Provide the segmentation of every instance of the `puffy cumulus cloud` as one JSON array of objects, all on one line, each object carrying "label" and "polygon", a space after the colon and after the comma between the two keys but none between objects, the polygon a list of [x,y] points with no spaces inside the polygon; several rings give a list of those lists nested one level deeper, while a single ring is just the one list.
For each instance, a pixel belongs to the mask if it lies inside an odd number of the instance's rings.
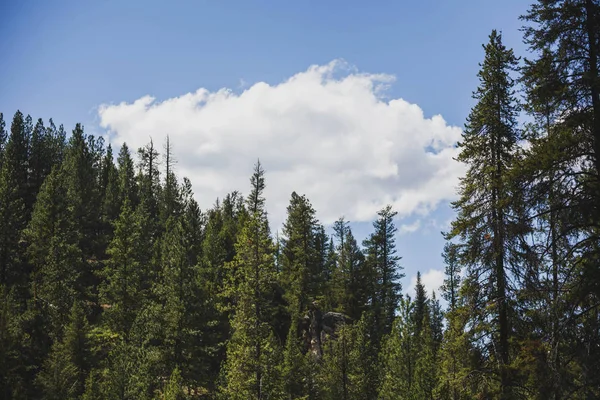
[{"label": "puffy cumulus cloud", "polygon": [[[431,297],[433,291],[435,291],[438,299],[440,298],[440,288],[442,285],[445,278],[444,271],[437,269],[431,269],[426,272],[421,274],[421,281],[425,288],[429,297]],[[416,275],[411,277],[409,288],[407,292],[414,300],[415,294],[415,290],[417,279]]]},{"label": "puffy cumulus cloud", "polygon": [[227,88],[214,92],[203,89],[162,101],[147,95],[131,103],[105,104],[99,107],[100,126],[110,131],[111,142],[118,144],[126,142],[132,150],[146,144],[151,136],[156,143],[163,142],[166,135],[171,137],[179,175],[191,178],[197,199],[203,208],[211,206],[215,199],[233,190],[249,192],[249,177],[258,158],[266,170],[266,190],[267,206],[274,224],[282,223],[291,191],[307,195],[315,207],[322,222],[331,223],[341,215],[352,221],[370,221],[385,204],[392,204],[401,218],[413,214],[426,215],[442,201],[453,197],[458,176],[462,173],[462,166],[451,159],[457,154],[454,145],[460,136],[461,128],[449,126],[439,114],[427,119],[419,107],[402,99],[384,100],[385,88],[393,82],[393,77],[385,74],[360,73],[340,60],[322,66],[313,66],[274,86],[259,81],[238,94]]}]

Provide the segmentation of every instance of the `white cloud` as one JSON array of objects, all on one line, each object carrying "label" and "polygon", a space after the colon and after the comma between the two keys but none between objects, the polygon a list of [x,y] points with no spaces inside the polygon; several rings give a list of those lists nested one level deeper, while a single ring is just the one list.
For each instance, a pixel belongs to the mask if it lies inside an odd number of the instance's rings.
[{"label": "white cloud", "polygon": [[394,80],[390,75],[360,73],[340,60],[323,66],[313,66],[274,86],[263,82],[255,83],[239,94],[225,88],[214,93],[200,87],[196,92],[161,101],[147,95],[131,103],[105,104],[99,107],[100,126],[111,132],[111,141],[117,145],[126,142],[131,149],[136,149],[152,138],[159,145],[169,133],[174,149],[179,175],[191,178],[197,198],[203,210],[211,206],[215,199],[233,190],[248,193],[253,164],[259,157],[266,171],[266,192],[267,206],[274,225],[282,222],[291,191],[308,195],[323,223],[331,223],[342,215],[353,221],[370,221],[385,204],[392,204],[402,218],[413,214],[425,215],[434,210],[441,201],[454,198],[457,179],[463,172],[463,166],[451,159],[457,154],[454,145],[460,136],[461,128],[449,126],[439,114],[427,119],[420,108],[401,99],[384,100],[383,91]]},{"label": "white cloud", "polygon": [[[444,271],[439,269],[431,269],[426,272],[421,274],[421,281],[425,288],[429,297],[431,297],[433,291],[435,291],[438,299],[440,298],[440,286],[442,285],[445,278]],[[410,285],[407,292],[414,300],[415,296],[415,288],[417,279],[416,275],[411,277]]]},{"label": "white cloud", "polygon": [[402,224],[399,228],[398,230],[399,234],[413,233],[414,232],[418,230],[421,226],[421,220],[417,220],[411,224]]}]

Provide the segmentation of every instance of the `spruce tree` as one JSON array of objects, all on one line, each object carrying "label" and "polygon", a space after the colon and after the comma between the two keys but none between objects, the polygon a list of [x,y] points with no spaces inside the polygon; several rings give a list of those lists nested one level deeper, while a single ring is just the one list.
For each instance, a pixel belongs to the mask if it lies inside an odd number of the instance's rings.
[{"label": "spruce tree", "polygon": [[211,341],[207,317],[214,317],[213,304],[209,303],[200,284],[197,265],[195,261],[189,259],[188,250],[192,246],[186,233],[183,218],[170,217],[167,221],[166,230],[161,243],[161,264],[162,268],[159,281],[154,287],[154,292],[161,307],[160,317],[163,331],[161,350],[167,371],[179,369],[182,381],[188,387],[210,386],[212,377],[207,367],[212,352],[209,346],[214,345]]},{"label": "spruce tree", "polygon": [[227,359],[223,370],[224,380],[221,391],[226,398],[235,399],[259,399],[272,398],[281,392],[281,382],[274,372],[269,373],[268,368],[279,365],[279,350],[269,323],[272,311],[273,287],[276,281],[273,244],[270,234],[263,194],[265,186],[264,171],[259,161],[255,166],[251,180],[252,190],[246,201],[249,215],[245,222],[236,244],[236,255],[230,268],[234,271],[234,285],[235,307],[231,324],[233,331],[231,339],[227,346]]},{"label": "spruce tree", "polygon": [[374,231],[364,243],[367,260],[372,265],[371,270],[374,280],[372,289],[374,293],[372,298],[376,321],[376,331],[379,336],[374,339],[378,342],[380,338],[390,333],[401,292],[400,280],[403,276],[399,262],[400,258],[396,253],[395,237],[397,230],[393,221],[397,213],[387,206],[379,211],[377,220],[373,223]]},{"label": "spruce tree", "polygon": [[414,312],[413,316],[415,324],[415,332],[416,336],[419,336],[423,327],[425,318],[429,313],[429,302],[424,285],[422,284],[420,271],[417,274],[415,289]]},{"label": "spruce tree", "polygon": [[66,147],[66,133],[64,129],[63,125],[61,125],[57,128],[54,123],[52,118],[50,118],[48,126],[46,129],[46,136],[48,143],[48,152],[50,159],[50,166],[60,165],[64,159],[64,154]]},{"label": "spruce tree", "polygon": [[27,205],[28,181],[28,156],[29,138],[26,133],[23,114],[18,110],[12,121],[10,135],[4,151],[2,167],[0,171],[0,224],[2,228],[0,232],[0,283],[11,286],[15,284],[23,285],[27,278],[23,256],[18,244],[21,234],[27,223],[28,215]]},{"label": "spruce tree", "polygon": [[315,239],[317,226],[315,211],[305,196],[299,196],[293,191],[287,211],[288,215],[283,227],[281,270],[282,283],[289,309],[289,313],[292,317],[292,323],[296,323],[301,314],[307,309],[309,302],[315,298],[318,292],[320,275]]},{"label": "spruce tree", "polygon": [[[527,61],[523,70],[523,80],[529,113],[534,119],[531,151],[527,153],[522,171],[530,185],[529,201],[532,214],[541,227],[535,245],[536,255],[541,266],[539,276],[526,282],[524,297],[534,306],[535,321],[551,333],[549,342],[550,356],[541,360],[548,368],[535,385],[538,390],[546,390],[551,398],[561,398],[568,392],[580,390],[588,397],[599,396],[600,382],[595,375],[588,372],[599,368],[598,338],[590,340],[581,333],[596,329],[600,308],[591,304],[598,303],[600,275],[598,271],[598,240],[600,229],[600,211],[598,207],[600,195],[600,58],[600,5],[592,0],[562,1],[534,1],[522,19],[529,24],[524,28],[525,40],[535,57]],[[584,340],[591,344],[583,351],[579,345]],[[580,307],[587,310],[583,316],[574,311]],[[571,354],[587,354],[572,361]],[[579,367],[583,372],[584,378],[580,380]],[[574,369],[568,365],[580,365]]]},{"label": "spruce tree", "polygon": [[435,342],[431,328],[431,323],[429,314],[425,314],[423,320],[423,325],[421,331],[417,334],[415,331],[415,340],[417,341],[418,353],[415,365],[414,377],[415,379],[414,386],[414,398],[429,400],[434,400],[434,391],[437,385],[438,375],[438,366],[436,358]]},{"label": "spruce tree", "polygon": [[459,189],[460,199],[451,204],[458,214],[448,238],[460,238],[462,245],[460,255],[465,263],[471,266],[469,273],[477,276],[481,283],[480,297],[495,305],[487,309],[491,317],[473,321],[476,326],[490,322],[492,326],[483,328],[499,332],[483,343],[486,348],[485,353],[490,354],[490,367],[499,377],[498,396],[502,399],[510,398],[513,383],[509,372],[510,356],[511,321],[509,305],[510,295],[507,276],[509,269],[519,267],[511,263],[510,252],[515,249],[516,229],[514,221],[518,221],[511,183],[507,178],[513,164],[519,136],[516,119],[518,110],[514,96],[514,82],[509,73],[515,69],[517,61],[513,53],[502,44],[501,35],[494,30],[489,37],[489,43],[484,46],[485,58],[479,73],[480,86],[472,95],[478,101],[468,117],[459,147],[458,161],[465,163],[468,169],[465,177],[461,179]]},{"label": "spruce tree", "polygon": [[120,148],[117,160],[118,172],[118,179],[119,207],[127,199],[129,199],[133,207],[135,208],[139,202],[138,190],[135,175],[134,163],[128,147],[125,142]]},{"label": "spruce tree", "polygon": [[118,171],[113,158],[112,146],[108,145],[102,164],[100,180],[100,196],[102,199],[102,208],[101,217],[103,228],[103,234],[105,237],[102,245],[106,245],[107,241],[112,235],[112,228],[111,224],[118,218],[121,207],[121,202],[119,198],[119,192]]},{"label": "spruce tree", "polygon": [[55,343],[43,369],[38,376],[37,380],[46,399],[79,399],[83,393],[85,382],[90,366],[88,337],[89,327],[83,308],[79,302],[75,301],[71,309],[69,323],[65,330],[63,338]]},{"label": "spruce tree", "polygon": [[445,278],[441,288],[442,292],[442,297],[448,304],[449,310],[453,311],[456,307],[458,300],[458,294],[461,282],[461,266],[458,260],[457,247],[454,243],[449,242],[445,244],[442,256],[445,264]]},{"label": "spruce tree", "polygon": [[139,195],[140,201],[145,203],[152,221],[158,221],[159,213],[160,182],[158,152],[155,148],[152,139],[147,145],[138,149],[139,163],[138,181],[139,187]]},{"label": "spruce tree", "polygon": [[81,229],[74,217],[72,203],[69,197],[64,195],[68,192],[66,172],[61,168],[55,166],[45,181],[38,195],[31,219],[24,233],[24,239],[28,245],[27,252],[30,261],[33,267],[32,282],[32,294],[35,301],[40,301],[46,305],[53,318],[54,328],[60,331],[67,322],[69,313],[74,301],[83,299],[85,292],[82,276],[85,269],[82,252],[79,246],[81,239]]},{"label": "spruce tree", "polygon": [[52,148],[50,142],[51,138],[47,136],[48,132],[44,126],[43,121],[39,118],[33,130],[30,141],[30,148],[28,164],[29,174],[28,180],[29,192],[27,202],[31,210],[38,192],[45,178],[51,171],[53,159],[51,152]]},{"label": "spruce tree", "polygon": [[399,314],[396,318],[390,334],[385,338],[381,353],[381,372],[379,392],[378,398],[383,400],[410,399],[414,398],[414,394],[416,389],[415,376],[415,366],[417,359],[417,349],[414,334],[415,329],[413,315],[413,304],[409,296],[407,298],[400,301]]},{"label": "spruce tree", "polygon": [[174,165],[176,162],[173,155],[173,150],[168,135],[167,137],[164,152],[165,178],[163,188],[161,192],[162,196],[161,201],[161,207],[160,212],[161,216],[161,220],[164,224],[169,217],[179,212],[180,200],[180,195],[176,176],[174,170]]},{"label": "spruce tree", "polygon": [[144,298],[144,285],[147,278],[146,265],[141,262],[142,254],[147,251],[142,238],[143,233],[145,216],[141,208],[134,212],[131,207],[129,199],[125,199],[119,218],[114,222],[114,236],[107,248],[108,259],[102,274],[104,279],[100,287],[100,299],[107,308],[105,312],[107,322],[111,330],[127,337],[138,312],[142,306]]},{"label": "spruce tree", "polygon": [[5,122],[3,117],[3,113],[0,112],[0,169],[1,171],[2,167],[4,156],[5,151],[8,138],[8,135],[5,128]]},{"label": "spruce tree", "polygon": [[362,312],[366,310],[369,304],[371,291],[369,285],[364,283],[370,282],[370,273],[364,255],[358,246],[347,221],[342,218],[334,223],[334,235],[337,240],[336,257],[335,255],[336,264],[332,280],[332,288],[333,304],[336,310],[344,313],[355,320],[360,319]]}]

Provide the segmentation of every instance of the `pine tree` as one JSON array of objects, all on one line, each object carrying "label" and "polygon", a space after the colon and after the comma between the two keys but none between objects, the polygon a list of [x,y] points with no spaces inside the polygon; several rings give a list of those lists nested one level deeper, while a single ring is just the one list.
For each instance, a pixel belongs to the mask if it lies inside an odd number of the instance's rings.
[{"label": "pine tree", "polygon": [[354,320],[360,319],[362,312],[366,310],[369,304],[371,291],[369,286],[364,283],[370,281],[370,274],[364,256],[357,243],[347,222],[341,217],[334,225],[335,237],[338,243],[335,256],[336,264],[332,280],[333,304],[337,310],[346,314]]},{"label": "pine tree", "polygon": [[436,357],[435,342],[431,328],[431,323],[429,314],[425,314],[422,322],[423,324],[422,329],[418,335],[415,331],[415,338],[418,342],[418,354],[415,366],[414,379],[415,377],[414,397],[419,399],[430,400],[434,400],[434,391],[437,385],[438,375],[438,367]]},{"label": "pine tree", "polygon": [[137,183],[136,184],[135,176],[134,163],[128,147],[125,143],[120,148],[117,161],[118,171],[118,176],[119,210],[121,204],[127,199],[129,199],[133,207],[135,208],[139,202]]},{"label": "pine tree", "polygon": [[69,324],[66,328],[63,339],[55,342],[49,357],[44,364],[44,368],[36,378],[46,399],[78,399],[83,394],[85,381],[89,371],[89,350],[87,336],[89,329],[87,320],[81,305],[76,301],[71,309]]},{"label": "pine tree", "polygon": [[481,281],[481,297],[495,306],[488,308],[493,319],[473,320],[474,324],[485,324],[491,320],[494,326],[485,328],[499,333],[484,343],[490,355],[490,366],[499,376],[499,397],[503,399],[511,396],[512,379],[509,374],[511,325],[509,305],[510,292],[507,283],[507,274],[510,267],[509,253],[516,248],[514,243],[518,229],[512,221],[517,220],[511,190],[513,186],[507,178],[513,163],[519,134],[516,119],[517,110],[513,92],[514,83],[510,75],[517,62],[512,50],[507,49],[502,43],[501,35],[492,30],[489,43],[485,47],[485,58],[479,73],[480,85],[473,97],[479,101],[471,111],[460,144],[459,161],[468,164],[467,175],[461,179],[459,189],[460,199],[452,204],[458,215],[452,226],[452,231],[448,238],[460,237],[463,244],[460,255],[465,263],[472,266],[470,273],[476,275]]},{"label": "pine tree", "polygon": [[287,337],[283,357],[282,377],[284,382],[285,398],[290,399],[305,399],[309,397],[311,386],[308,378],[309,372],[309,358],[304,356],[301,344],[301,338],[298,331],[298,327],[297,318],[293,317]]},{"label": "pine tree", "polygon": [[50,166],[60,165],[64,159],[64,154],[66,147],[66,133],[62,124],[57,129],[51,117],[49,120],[49,125],[46,129],[46,136],[48,143],[48,154],[50,158]]},{"label": "pine tree", "polygon": [[429,302],[424,285],[422,284],[420,271],[417,274],[415,289],[414,312],[413,316],[415,325],[415,335],[419,336],[423,328],[425,318],[429,313]]},{"label": "pine tree", "polygon": [[182,381],[181,374],[178,368],[175,368],[171,374],[163,397],[164,400],[182,400],[185,398],[182,386]]},{"label": "pine tree", "polygon": [[102,169],[100,179],[100,196],[102,199],[102,208],[101,217],[103,225],[103,233],[105,237],[103,244],[107,243],[107,239],[112,236],[112,223],[118,218],[121,207],[121,203],[119,193],[118,171],[113,158],[112,146],[108,145],[102,164]]},{"label": "pine tree", "polygon": [[138,155],[140,160],[139,165],[138,181],[139,187],[139,195],[140,201],[146,204],[151,220],[158,220],[159,214],[160,181],[158,165],[158,160],[159,154],[154,147],[152,139],[149,144],[143,147],[138,149]]},{"label": "pine tree", "polygon": [[167,370],[179,369],[183,383],[189,387],[210,386],[211,376],[205,368],[211,352],[204,347],[211,344],[206,334],[208,328],[206,317],[211,315],[213,305],[208,302],[199,283],[197,264],[188,258],[187,249],[192,246],[187,240],[183,218],[170,217],[167,223],[166,230],[162,240],[161,259],[162,270],[159,281],[153,288],[158,301],[162,306],[160,316],[163,332],[161,351]]},{"label": "pine tree", "polygon": [[102,273],[104,280],[100,287],[100,298],[108,308],[105,312],[110,329],[127,337],[138,312],[143,305],[145,281],[148,279],[146,265],[141,262],[142,254],[147,251],[142,238],[145,218],[144,211],[141,207],[134,212],[131,207],[129,200],[125,199],[119,218],[114,222],[114,236],[109,244],[106,252],[109,258]]},{"label": "pine tree", "polygon": [[445,265],[445,279],[441,288],[442,290],[442,298],[447,301],[450,311],[454,310],[457,304],[459,291],[461,282],[461,267],[458,259],[457,250],[457,246],[449,242],[444,245],[444,251],[442,255]]},{"label": "pine tree", "polygon": [[374,324],[374,319],[370,313],[365,312],[357,323],[352,326],[352,344],[349,356],[350,374],[349,372],[350,392],[350,398],[358,400],[367,400],[377,398],[377,390],[379,383],[379,367],[377,363],[379,343],[375,342],[375,337],[372,333],[372,327]]},{"label": "pine tree", "polygon": [[317,256],[318,270],[320,274],[318,281],[320,285],[317,291],[321,295],[327,291],[332,279],[334,264],[330,258],[330,254],[333,254],[333,250],[330,245],[332,240],[330,238],[326,233],[324,225],[318,225],[315,234],[315,248]]},{"label": "pine tree", "polygon": [[8,290],[7,285],[0,285],[0,398],[4,399],[21,398],[26,398],[26,388],[28,383],[26,377],[27,361],[24,356],[24,352],[21,344],[22,334],[22,327],[19,320],[19,315],[21,311],[17,300],[14,295],[14,290]]},{"label": "pine tree", "polygon": [[[549,357],[535,357],[548,369],[539,373],[534,388],[546,392],[549,398],[563,398],[565,393],[581,390],[589,397],[599,396],[600,383],[596,375],[588,372],[599,368],[598,338],[584,338],[583,332],[595,331],[600,313],[599,307],[590,305],[599,301],[600,275],[598,271],[598,237],[600,230],[600,211],[598,207],[600,195],[600,88],[599,80],[600,54],[600,5],[591,0],[563,1],[535,1],[522,18],[530,24],[524,28],[526,42],[536,58],[527,61],[523,70],[523,81],[528,102],[527,110],[534,119],[531,151],[527,152],[521,174],[525,175],[530,187],[528,202],[533,216],[540,227],[535,248],[540,267],[537,276],[529,277],[522,295],[534,307],[532,314],[535,323],[542,326],[536,329],[525,328],[532,340],[540,340],[533,335],[539,330],[551,332],[548,347]],[[585,339],[590,346],[584,351],[579,345]],[[587,310],[584,315],[574,311],[580,307]],[[587,354],[573,360],[571,354]],[[580,380],[579,367],[585,377]]]},{"label": "pine tree", "polygon": [[0,169],[1,171],[2,167],[4,156],[5,151],[8,138],[8,135],[5,129],[5,122],[3,117],[3,113],[0,112]]},{"label": "pine tree", "polygon": [[381,354],[381,374],[379,392],[379,397],[383,400],[408,399],[413,399],[415,391],[415,366],[417,358],[417,350],[414,335],[415,328],[413,314],[413,304],[409,296],[408,298],[400,300],[400,313],[396,318],[391,332],[384,341]]},{"label": "pine tree", "polygon": [[88,300],[95,301],[97,295],[98,273],[101,267],[98,259],[103,255],[101,229],[101,207],[102,201],[99,188],[100,165],[104,150],[103,141],[99,141],[90,135],[85,135],[82,124],[77,124],[72,132],[66,152],[64,161],[61,167],[66,189],[66,195],[78,235],[78,247],[81,252],[83,262],[79,271],[81,284],[86,290],[82,293]]},{"label": "pine tree", "polygon": [[173,169],[176,162],[174,159],[172,146],[167,135],[164,153],[165,175],[164,186],[162,191],[161,208],[161,220],[164,224],[169,217],[179,212],[180,202],[180,196],[178,188],[176,175]]},{"label": "pine tree", "polygon": [[33,210],[33,205],[38,192],[41,187],[44,180],[51,171],[53,158],[51,152],[52,148],[50,144],[51,138],[47,136],[48,132],[44,126],[42,119],[39,119],[36,124],[33,130],[30,142],[30,148],[28,164],[29,174],[28,181],[29,191],[27,200],[28,208]]},{"label": "pine tree", "polygon": [[230,337],[230,318],[233,305],[234,295],[227,286],[234,282],[233,270],[227,267],[233,260],[235,256],[235,246],[245,211],[241,196],[236,192],[226,195],[222,203],[218,202],[213,208],[207,212],[207,218],[203,236],[202,246],[201,267],[200,273],[204,291],[214,307],[214,315],[211,320],[212,329],[209,340],[213,347],[209,370],[213,373],[212,382],[215,385],[217,377],[213,375],[220,371],[226,355],[226,344]]},{"label": "pine tree", "polygon": [[299,317],[301,313],[305,311],[311,299],[315,298],[320,284],[319,280],[321,273],[318,269],[319,267],[315,245],[315,237],[317,226],[315,211],[305,196],[300,196],[293,192],[287,211],[288,215],[283,228],[281,271],[282,282],[289,308],[289,312],[293,321]]},{"label": "pine tree", "polygon": [[399,281],[404,275],[400,273],[401,268],[398,263],[400,258],[396,253],[395,235],[397,231],[393,220],[397,213],[392,210],[391,206],[387,206],[378,212],[378,219],[373,223],[374,231],[364,243],[367,259],[372,265],[372,272],[375,280],[374,287],[373,304],[377,326],[376,331],[380,337],[375,339],[377,343],[381,337],[390,333],[393,323],[402,287]]},{"label": "pine tree", "polygon": [[331,399],[364,400],[376,398],[377,384],[377,375],[378,371],[375,365],[376,355],[369,336],[369,324],[373,322],[365,313],[361,319],[354,324],[341,326],[334,336],[327,341],[325,345],[326,349],[320,370],[320,395],[315,398]]},{"label": "pine tree", "polygon": [[330,400],[338,399],[343,400],[350,400],[350,384],[349,380],[350,368],[350,353],[352,345],[351,340],[351,330],[349,326],[343,326],[337,333],[335,340],[331,340],[327,343],[322,362],[320,381],[320,385],[323,399]]},{"label": "pine tree", "polygon": [[149,400],[153,398],[153,390],[156,385],[156,377],[152,376],[151,368],[152,360],[152,355],[148,349],[137,344],[128,343],[123,340],[119,340],[111,351],[108,358],[107,368],[102,376],[101,393],[102,398],[108,400],[128,400],[130,399]]},{"label": "pine tree", "polygon": [[29,138],[25,131],[23,114],[18,110],[12,122],[10,135],[4,151],[2,168],[0,172],[0,224],[1,228],[0,233],[0,284],[12,285],[17,284],[23,285],[26,281],[26,272],[23,258],[18,244],[21,233],[26,225],[28,216],[26,207],[28,178],[28,154]]},{"label": "pine tree", "polygon": [[280,381],[274,373],[269,374],[267,370],[270,366],[280,365],[278,359],[279,355],[278,347],[269,324],[272,310],[272,298],[273,286],[276,281],[273,243],[270,236],[263,192],[265,187],[264,172],[259,161],[255,167],[251,180],[252,190],[247,199],[248,217],[244,224],[236,245],[237,253],[231,266],[235,274],[235,305],[234,314],[231,324],[233,331],[231,339],[227,347],[227,360],[223,371],[224,381],[221,391],[228,399],[261,399],[274,397],[281,389]]},{"label": "pine tree", "polygon": [[64,194],[68,193],[67,180],[63,169],[55,166],[45,181],[38,195],[31,219],[24,233],[24,238],[28,244],[27,251],[28,257],[34,269],[32,276],[32,292],[34,300],[43,302],[49,308],[55,324],[55,329],[59,329],[67,323],[69,312],[75,300],[83,298],[85,290],[82,280],[82,273],[84,266],[82,253],[79,246],[80,240],[80,228],[72,212],[72,205],[69,197]]}]

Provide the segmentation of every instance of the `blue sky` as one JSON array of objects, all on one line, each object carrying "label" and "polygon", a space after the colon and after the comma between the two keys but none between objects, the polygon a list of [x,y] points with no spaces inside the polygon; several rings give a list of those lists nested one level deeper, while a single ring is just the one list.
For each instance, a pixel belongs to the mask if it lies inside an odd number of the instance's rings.
[{"label": "blue sky", "polygon": [[[400,99],[421,108],[425,120],[440,113],[448,127],[461,127],[472,105],[471,92],[476,88],[478,65],[484,55],[481,46],[493,28],[502,30],[505,44],[515,49],[517,55],[525,55],[518,16],[526,10],[527,2],[512,0],[499,1],[478,0],[444,1],[440,0],[359,2],[355,1],[313,1],[291,2],[261,1],[39,1],[1,2],[0,7],[0,111],[10,118],[17,109],[46,120],[50,117],[70,130],[76,122],[83,122],[87,131],[101,134],[110,129],[115,139],[133,141],[144,131],[173,116],[166,111],[162,114],[137,113],[130,107],[116,108],[121,103],[130,104],[148,94],[158,103],[170,99],[179,99],[204,87],[209,94],[228,87],[235,93],[228,104],[256,101],[290,102],[290,107],[299,107],[293,99],[303,97],[302,85],[268,91],[257,86],[245,97],[240,94],[260,81],[275,86],[307,70],[312,65],[326,66],[334,60],[344,59],[350,66],[341,69],[356,78],[334,90],[361,98],[360,92],[345,87],[360,80],[361,74],[387,74],[395,77],[381,100]],[[398,236],[398,247],[406,273],[405,290],[416,272],[442,268],[440,255],[443,245],[439,230],[452,217],[446,194],[428,198],[426,207],[406,205],[398,224],[406,232]],[[194,130],[175,124],[171,133],[180,144],[182,172],[192,175],[195,188],[200,178],[215,175],[218,182],[229,180],[238,182],[234,175],[218,176],[210,167],[191,160],[203,152],[189,153],[185,147]],[[345,202],[339,206],[339,213],[364,222],[355,223],[356,236],[364,237],[370,229],[366,211],[358,210],[362,193],[339,186]],[[411,170],[402,163],[400,150],[388,158],[397,162],[402,181],[394,180],[394,200],[410,187],[418,194],[436,187],[435,181],[422,187],[410,182]],[[309,161],[298,157],[298,163],[288,165],[277,157],[266,155],[265,169],[274,171],[274,185],[288,171],[297,171]],[[197,119],[202,132],[228,124],[228,116],[214,113]],[[338,110],[334,122],[344,121],[343,102],[337,96],[331,105],[324,104],[319,113]],[[298,175],[299,191],[317,190],[305,184],[311,174]],[[314,205],[321,204],[328,216],[337,209],[326,205],[327,199],[319,198]],[[341,161],[323,166],[329,172],[346,164]],[[351,160],[355,150],[340,151],[340,158]],[[381,177],[380,170],[390,165],[373,165],[373,176]],[[400,107],[386,112],[392,122],[394,112],[410,112]],[[384,190],[387,178],[381,178],[373,188]],[[392,140],[394,148],[403,148],[403,140]],[[368,128],[353,133],[358,136],[371,134]],[[375,124],[373,129],[385,131],[388,127]],[[251,130],[245,138],[261,134]],[[234,116],[244,112],[231,107]],[[240,174],[239,169],[231,169],[230,174]],[[102,105],[111,112],[101,113]],[[134,129],[130,125],[144,120]]]}]

